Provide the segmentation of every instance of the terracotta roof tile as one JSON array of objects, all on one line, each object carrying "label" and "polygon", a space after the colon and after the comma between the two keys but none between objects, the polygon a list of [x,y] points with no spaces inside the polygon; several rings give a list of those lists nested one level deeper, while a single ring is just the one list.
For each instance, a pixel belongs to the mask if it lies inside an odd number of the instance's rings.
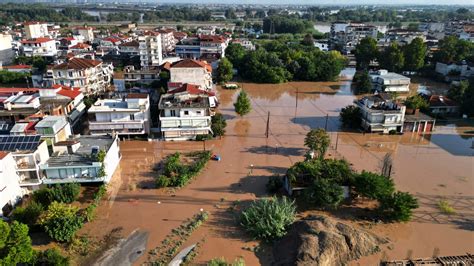
[{"label": "terracotta roof tile", "polygon": [[39,38],[27,40],[22,40],[21,43],[26,44],[43,43],[47,42],[54,41],[54,40],[47,37],[41,37]]},{"label": "terracotta roof tile", "polygon": [[212,68],[207,62],[203,61],[196,60],[190,59],[185,59],[172,64],[171,68],[206,68],[210,73],[212,70]]},{"label": "terracotta roof tile", "polygon": [[81,58],[72,58],[66,62],[58,65],[56,65],[52,68],[55,70],[60,69],[64,70],[71,69],[83,69],[95,67],[101,64],[103,62],[96,60],[87,59]]}]

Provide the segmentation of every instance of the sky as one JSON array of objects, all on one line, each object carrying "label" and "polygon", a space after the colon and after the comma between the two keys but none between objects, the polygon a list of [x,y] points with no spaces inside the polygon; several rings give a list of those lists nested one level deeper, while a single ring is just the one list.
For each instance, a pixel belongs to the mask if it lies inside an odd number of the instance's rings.
[{"label": "sky", "polygon": [[328,4],[337,5],[353,5],[376,4],[396,4],[419,5],[474,5],[474,0],[391,0],[387,1],[379,0],[290,0],[292,1],[286,0],[157,0],[157,2],[166,3],[210,3],[233,4],[293,4],[324,5]]}]

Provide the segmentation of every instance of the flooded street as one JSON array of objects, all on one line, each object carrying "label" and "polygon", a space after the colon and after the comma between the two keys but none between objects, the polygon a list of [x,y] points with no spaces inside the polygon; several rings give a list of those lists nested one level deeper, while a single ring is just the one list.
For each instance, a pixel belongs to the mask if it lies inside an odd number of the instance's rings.
[{"label": "flooded street", "polygon": [[[339,113],[341,108],[351,104],[355,98],[351,92],[349,81],[334,82],[294,82],[283,84],[240,84],[249,95],[252,103],[252,112],[243,118],[237,116],[232,107],[239,91],[219,89],[220,111],[227,120],[226,136],[219,140],[206,141],[205,147],[222,156],[221,162],[210,161],[205,170],[185,188],[175,190],[149,189],[157,174],[154,170],[165,156],[177,151],[204,150],[204,142],[169,142],[121,141],[122,160],[110,186],[112,198],[99,206],[97,219],[85,226],[81,232],[93,235],[103,235],[115,228],[122,227],[125,236],[137,229],[149,231],[147,251],[159,245],[166,235],[183,221],[203,209],[210,212],[210,220],[194,232],[183,248],[204,239],[194,263],[204,263],[215,257],[226,257],[229,261],[241,256],[248,265],[269,264],[271,260],[264,252],[257,254],[246,249],[257,245],[239,227],[236,221],[236,212],[227,210],[236,200],[243,204],[266,195],[265,185],[270,175],[284,174],[287,168],[296,162],[301,161],[306,150],[303,144],[304,136],[311,128],[326,127],[331,137],[329,156],[344,157],[358,170],[378,171],[381,159],[389,152],[393,153],[394,165],[393,178],[399,190],[413,193],[419,200],[420,208],[416,210],[412,222],[404,224],[374,225],[371,230],[379,235],[389,237],[393,244],[382,248],[382,252],[353,263],[363,265],[376,265],[380,259],[398,259],[424,257],[435,255],[459,255],[474,251],[474,165],[472,144],[474,140],[473,127],[457,127],[453,124],[438,125],[432,135],[421,136],[409,133],[398,136],[344,132],[340,130]],[[437,204],[441,199],[447,200],[457,213],[449,216],[438,211]],[[135,262],[137,266],[147,261],[147,252]],[[268,114],[270,117],[270,137],[265,137]]]}]

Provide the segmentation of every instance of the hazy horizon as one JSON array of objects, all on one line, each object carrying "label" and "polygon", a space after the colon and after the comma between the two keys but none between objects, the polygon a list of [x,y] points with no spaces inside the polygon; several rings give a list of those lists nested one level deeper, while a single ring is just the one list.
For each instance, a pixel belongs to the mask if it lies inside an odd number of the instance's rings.
[{"label": "hazy horizon", "polygon": [[200,3],[205,4],[260,4],[269,5],[273,4],[278,5],[296,5],[300,4],[307,5],[468,5],[473,6],[474,2],[470,0],[442,0],[438,1],[428,0],[408,0],[396,1],[396,3],[387,3],[387,1],[375,0],[364,0],[360,1],[356,0],[324,0],[320,1],[312,0],[295,0],[290,2],[290,3],[286,0],[158,0],[157,3],[191,3],[196,4]]}]

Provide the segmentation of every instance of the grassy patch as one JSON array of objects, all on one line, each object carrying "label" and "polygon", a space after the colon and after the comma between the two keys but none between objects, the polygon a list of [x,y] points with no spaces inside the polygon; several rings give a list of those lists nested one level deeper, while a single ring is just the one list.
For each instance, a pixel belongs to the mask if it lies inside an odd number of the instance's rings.
[{"label": "grassy patch", "polygon": [[440,200],[438,203],[438,208],[445,214],[451,215],[456,213],[455,209],[450,205],[448,201],[444,200]]},{"label": "grassy patch", "polygon": [[211,157],[211,151],[198,151],[200,152],[195,152],[183,154],[177,152],[167,157],[163,169],[163,173],[159,175],[156,179],[156,185],[159,187],[182,187],[188,184],[191,179],[198,175],[205,166]]}]

